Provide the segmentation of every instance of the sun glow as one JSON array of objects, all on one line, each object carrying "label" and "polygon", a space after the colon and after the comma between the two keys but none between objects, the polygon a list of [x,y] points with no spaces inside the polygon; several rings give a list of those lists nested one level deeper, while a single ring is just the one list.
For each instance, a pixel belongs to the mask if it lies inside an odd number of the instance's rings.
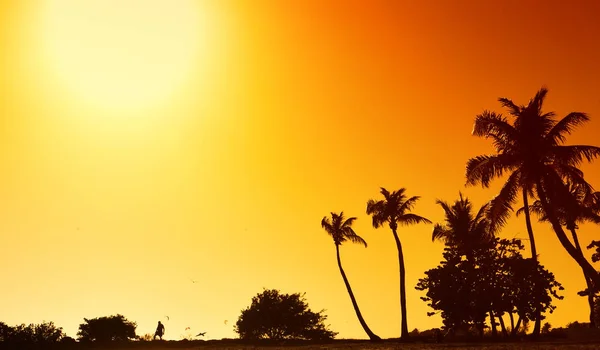
[{"label": "sun glow", "polygon": [[48,0],[41,12],[41,41],[48,67],[76,99],[96,107],[120,110],[145,108],[162,103],[178,89],[192,73],[201,56],[203,34],[198,5],[191,0]]}]

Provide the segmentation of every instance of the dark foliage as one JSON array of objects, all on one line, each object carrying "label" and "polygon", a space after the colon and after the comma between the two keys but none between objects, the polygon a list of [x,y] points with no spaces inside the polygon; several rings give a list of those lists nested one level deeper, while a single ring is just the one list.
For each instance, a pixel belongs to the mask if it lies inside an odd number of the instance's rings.
[{"label": "dark foliage", "polygon": [[135,322],[128,321],[124,316],[119,314],[111,316],[89,319],[84,319],[85,323],[80,324],[77,336],[80,341],[95,341],[99,342],[116,341],[124,341],[134,339],[136,338],[135,330],[137,326]]},{"label": "dark foliage", "polygon": [[600,241],[592,241],[587,247],[587,249],[595,249],[595,250],[592,256],[592,260],[593,262],[597,262],[600,261]]},{"label": "dark foliage", "polygon": [[333,339],[337,333],[330,330],[324,324],[326,317],[322,311],[315,313],[310,310],[304,296],[298,293],[292,294],[282,294],[277,289],[266,290],[252,298],[252,303],[247,309],[243,310],[234,328],[239,335],[241,339],[251,340],[262,339],[286,340],[291,339],[316,340],[324,340]]},{"label": "dark foliage", "polygon": [[61,327],[56,327],[53,322],[46,322],[39,324],[31,324],[27,325],[23,324],[12,327],[0,322],[0,341],[3,341],[7,343],[25,343],[46,344],[59,342],[65,335]]},{"label": "dark foliage", "polygon": [[[523,247],[519,240],[510,240],[494,238],[491,242],[480,246],[473,250],[468,259],[458,250],[448,245],[443,253],[444,259],[438,267],[425,272],[426,277],[419,280],[416,289],[426,291],[426,297],[421,297],[435,310],[441,313],[445,329],[452,332],[475,328],[482,336],[484,324],[487,315],[491,310],[497,317],[507,313],[515,313],[523,322],[535,319],[536,306],[541,305],[542,312],[552,312],[555,307],[552,303],[553,298],[563,299],[556,293],[563,288],[555,279],[553,275],[532,259],[524,259],[520,253]],[[515,332],[522,322],[518,321]]]}]

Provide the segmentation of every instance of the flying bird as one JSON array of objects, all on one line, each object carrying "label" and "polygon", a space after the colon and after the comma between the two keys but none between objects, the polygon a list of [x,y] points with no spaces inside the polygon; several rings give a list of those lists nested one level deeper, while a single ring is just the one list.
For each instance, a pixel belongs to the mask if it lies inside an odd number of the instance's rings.
[{"label": "flying bird", "polygon": [[229,320],[224,320],[224,324],[227,325],[228,321]]},{"label": "flying bird", "polygon": [[197,336],[205,336],[206,332],[202,332],[196,335]]},{"label": "flying bird", "polygon": [[191,279],[189,280],[193,283],[197,283],[199,281]]},{"label": "flying bird", "polygon": [[169,316],[165,316],[165,317],[167,320],[168,322],[170,320]]}]

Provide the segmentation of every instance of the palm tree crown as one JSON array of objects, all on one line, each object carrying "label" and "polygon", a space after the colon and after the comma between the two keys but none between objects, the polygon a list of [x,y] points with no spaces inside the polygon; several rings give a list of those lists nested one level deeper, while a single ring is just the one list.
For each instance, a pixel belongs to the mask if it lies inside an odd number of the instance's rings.
[{"label": "palm tree crown", "polygon": [[397,191],[390,192],[382,187],[380,192],[384,197],[384,199],[377,201],[371,199],[367,203],[367,214],[372,216],[372,222],[374,227],[379,228],[387,222],[392,230],[397,229],[398,224],[409,225],[421,223],[431,223],[431,221],[425,218],[409,212],[420,198],[419,196],[414,196],[409,198],[405,195],[406,189],[402,188]]},{"label": "palm tree crown", "polygon": [[445,210],[445,224],[435,224],[432,234],[432,241],[439,240],[450,246],[454,246],[467,252],[473,250],[473,248],[483,242],[489,241],[495,233],[490,230],[490,223],[486,215],[489,205],[489,203],[482,206],[474,216],[473,213],[473,204],[459,192],[459,199],[455,201],[451,207],[447,202],[440,200],[435,201]]},{"label": "palm tree crown", "polygon": [[325,230],[333,239],[336,246],[338,246],[347,241],[361,244],[367,247],[367,244],[365,240],[356,234],[352,227],[352,225],[356,219],[356,217],[345,218],[343,212],[337,213],[331,212],[331,221],[328,216],[322,218],[321,225]]},{"label": "palm tree crown", "polygon": [[[594,191],[591,186],[567,182],[562,190],[555,192],[553,198],[556,215],[561,224],[570,230],[574,229],[578,229],[578,224],[585,222],[592,222],[600,225],[600,191]],[[548,222],[548,217],[543,210],[541,202],[537,200],[531,205],[530,210],[534,213],[538,215],[540,221]],[[519,215],[523,214],[524,208],[520,208],[515,214]]]},{"label": "palm tree crown", "polygon": [[574,183],[583,183],[583,173],[577,168],[585,158],[590,161],[600,155],[600,147],[580,145],[562,145],[572,130],[590,120],[586,113],[574,112],[557,121],[553,112],[542,113],[542,105],[548,90],[543,87],[526,106],[518,106],[505,97],[499,99],[502,106],[507,108],[514,120],[512,124],[500,114],[486,111],[476,117],[473,134],[477,136],[492,139],[497,154],[477,156],[468,161],[466,170],[467,184],[471,185],[480,184],[484,187],[488,187],[494,178],[500,177],[506,173],[510,174],[499,194],[490,205],[492,225],[502,225],[510,214],[510,210],[516,199],[519,189],[523,189],[533,197],[535,184],[538,180],[544,183],[554,182],[556,178],[564,178]]}]

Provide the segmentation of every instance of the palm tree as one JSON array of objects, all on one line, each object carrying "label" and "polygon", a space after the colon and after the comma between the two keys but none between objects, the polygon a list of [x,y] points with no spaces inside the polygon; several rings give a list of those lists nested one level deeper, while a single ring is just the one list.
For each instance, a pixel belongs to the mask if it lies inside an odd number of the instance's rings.
[{"label": "palm tree", "polygon": [[[490,221],[487,216],[490,203],[483,205],[473,216],[473,206],[471,202],[459,192],[459,199],[451,205],[444,201],[437,199],[436,203],[442,207],[445,213],[445,224],[435,224],[432,234],[432,241],[438,240],[444,242],[447,246],[452,247],[461,255],[466,256],[467,260],[470,264],[476,264],[475,252],[480,248],[484,247],[491,242],[497,231],[491,231]],[[495,317],[498,316],[501,325],[505,330],[502,315],[495,315],[493,308],[490,308],[489,313],[493,336],[497,335]],[[496,281],[493,278],[490,282],[495,285]],[[499,230],[499,225],[494,228]]]},{"label": "palm tree", "polygon": [[431,223],[431,221],[425,218],[409,212],[420,197],[416,196],[407,198],[405,194],[406,190],[402,188],[397,191],[390,192],[382,187],[380,193],[384,196],[383,200],[376,201],[371,199],[367,203],[367,207],[366,211],[368,215],[372,215],[372,223],[375,228],[382,226],[387,223],[392,231],[396,244],[398,252],[400,284],[401,324],[401,338],[405,339],[409,337],[407,321],[405,270],[404,260],[401,242],[397,233],[398,224],[407,225],[422,223]]},{"label": "palm tree", "polygon": [[339,246],[344,242],[348,241],[361,244],[367,247],[367,244],[365,240],[356,234],[352,227],[352,225],[356,219],[356,217],[344,218],[343,211],[338,214],[331,212],[331,220],[327,217],[322,218],[321,225],[325,230],[333,239],[336,249],[336,253],[338,266],[347,290],[351,299],[354,309],[361,325],[369,337],[371,341],[378,341],[382,339],[372,332],[366,323],[361,313],[345,273],[342,267],[339,250]]},{"label": "palm tree", "polygon": [[[578,224],[589,222],[600,224],[600,192],[595,192],[589,184],[576,183],[567,182],[566,184],[562,184],[557,185],[554,195],[555,206],[558,219],[571,233],[575,247],[579,252],[583,253],[577,234]],[[584,278],[586,282],[588,302],[590,309],[590,327],[595,328],[594,305],[594,297],[593,284],[591,279],[583,269]],[[530,208],[532,212],[538,215],[540,221],[547,222],[549,221],[543,210],[541,202],[537,199]],[[517,212],[517,216],[524,212],[524,208],[520,208]]]},{"label": "palm tree", "polygon": [[473,217],[472,204],[468,198],[463,197],[462,193],[459,193],[459,200],[455,201],[451,207],[447,202],[437,199],[436,203],[440,205],[445,212],[445,224],[435,224],[432,234],[432,241],[439,240],[450,246],[455,247],[465,255],[469,256],[474,249],[492,238],[496,232],[491,230],[490,226],[490,222],[487,217],[487,212],[489,207],[489,203],[482,206],[477,213]]},{"label": "palm tree", "polygon": [[[600,286],[600,276],[582,254],[573,246],[559,223],[554,207],[550,205],[547,193],[553,191],[558,179],[565,178],[574,183],[582,183],[583,173],[577,168],[584,159],[590,161],[600,155],[600,147],[579,145],[573,146],[563,145],[567,134],[571,133],[574,128],[588,121],[589,117],[585,113],[573,112],[556,122],[553,112],[542,113],[542,105],[548,91],[543,87],[527,105],[518,106],[505,97],[499,99],[502,106],[507,108],[514,120],[512,124],[503,115],[488,111],[476,116],[473,135],[492,139],[496,154],[478,156],[468,160],[466,169],[467,185],[480,184],[484,187],[488,187],[494,178],[500,177],[506,173],[510,174],[499,193],[491,202],[490,207],[492,226],[504,223],[508,218],[519,193],[521,193],[533,259],[537,262],[537,252],[529,212],[528,198],[537,196],[558,238],[565,249],[593,279],[594,283]],[[540,317],[537,317],[534,334],[539,334]]]}]

